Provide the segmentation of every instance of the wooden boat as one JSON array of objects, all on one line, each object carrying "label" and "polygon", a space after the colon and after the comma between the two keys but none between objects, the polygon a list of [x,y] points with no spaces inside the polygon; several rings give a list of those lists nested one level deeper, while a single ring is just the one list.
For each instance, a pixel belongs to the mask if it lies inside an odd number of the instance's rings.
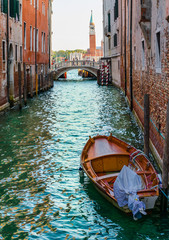
[{"label": "wooden boat", "polygon": [[111,136],[96,136],[92,138],[90,137],[83,149],[81,156],[81,165],[83,169],[87,175],[94,184],[98,191],[109,201],[115,206],[121,210],[127,213],[131,212],[127,205],[120,208],[114,194],[114,190],[113,186],[116,179],[124,165],[128,166],[131,170],[137,173],[137,175],[141,176],[141,180],[143,184],[143,188],[137,192],[140,201],[143,201],[146,207],[146,210],[153,209],[156,201],[159,195],[158,185],[159,183],[158,176],[154,168],[150,162],[146,157],[143,152],[140,151],[126,143],[110,135]]}]

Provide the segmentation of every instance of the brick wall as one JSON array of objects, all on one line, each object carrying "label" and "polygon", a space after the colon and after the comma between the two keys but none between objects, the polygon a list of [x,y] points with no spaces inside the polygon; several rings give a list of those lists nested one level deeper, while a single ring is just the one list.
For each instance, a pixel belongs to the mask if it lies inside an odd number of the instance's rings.
[{"label": "brick wall", "polygon": [[[161,158],[163,157],[163,152],[165,132],[166,115],[166,111],[167,101],[169,97],[169,25],[166,18],[165,0],[159,1],[159,5],[157,5],[156,1],[152,1],[152,5],[151,10],[153,14],[151,16],[151,29],[149,29],[150,24],[144,25],[144,22],[140,24],[141,14],[142,14],[141,9],[140,1],[136,0],[133,4],[133,29],[132,40],[133,46],[132,50],[133,52],[132,56],[133,56],[132,62],[133,66],[133,104],[134,110],[143,125],[144,125],[144,94],[150,94],[150,111],[151,115],[150,130],[150,137],[152,142],[154,146],[158,152]],[[130,43],[128,36],[130,31],[129,29],[130,8],[129,10],[129,16],[127,15],[127,32],[126,36],[127,40],[127,96],[130,101]],[[157,68],[157,34],[158,30],[160,33],[161,61],[161,69],[160,72]],[[121,66],[121,74],[122,84],[121,86],[125,91],[124,86],[125,86],[124,81],[125,81],[124,74],[124,60]],[[143,40],[144,42],[144,62],[143,59]],[[151,34],[151,39],[149,39],[149,30]],[[124,59],[124,50],[123,54],[121,59]],[[145,28],[147,31],[143,32]],[[128,12],[128,9],[125,10]],[[124,38],[124,31],[123,36]]]}]

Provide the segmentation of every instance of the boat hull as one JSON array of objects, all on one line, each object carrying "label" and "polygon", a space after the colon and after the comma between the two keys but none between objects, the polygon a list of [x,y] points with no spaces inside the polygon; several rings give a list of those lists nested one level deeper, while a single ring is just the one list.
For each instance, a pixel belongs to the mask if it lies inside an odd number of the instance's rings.
[{"label": "boat hull", "polygon": [[123,207],[119,207],[118,203],[114,195],[113,185],[109,184],[113,181],[114,182],[120,171],[119,169],[123,167],[122,165],[127,165],[127,160],[132,166],[133,169],[136,168],[136,173],[141,176],[142,180],[145,185],[145,189],[138,191],[137,193],[141,201],[145,202],[146,210],[153,209],[156,201],[159,195],[158,186],[154,186],[158,183],[157,175],[155,170],[147,158],[142,154],[140,158],[139,154],[134,155],[134,160],[131,164],[130,162],[131,155],[137,151],[137,149],[122,141],[110,135],[109,137],[105,136],[97,136],[89,139],[86,144],[82,152],[81,157],[81,165],[86,174],[92,182],[99,193],[114,206],[122,211],[126,213],[131,213],[131,211],[127,205]]}]

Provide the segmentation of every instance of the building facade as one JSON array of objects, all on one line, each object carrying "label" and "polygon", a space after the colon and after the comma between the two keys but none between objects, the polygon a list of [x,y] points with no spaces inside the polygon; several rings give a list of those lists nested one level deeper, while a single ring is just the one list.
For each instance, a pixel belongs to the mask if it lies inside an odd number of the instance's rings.
[{"label": "building facade", "polygon": [[22,0],[1,0],[0,3],[0,110],[6,109],[9,105],[13,106],[16,101],[17,101],[19,94],[18,69],[18,63],[21,67],[21,71],[23,71],[22,40]]},{"label": "building facade", "polygon": [[[111,32],[104,35],[104,57],[110,56],[112,60],[111,51],[107,50],[110,48],[109,39],[115,34],[117,29],[119,33],[118,44],[119,48],[116,49],[120,56],[119,58],[114,58],[116,63],[114,64],[115,68],[112,72],[112,82],[119,86],[124,92],[129,102],[131,110],[133,110],[142,126],[144,126],[144,95],[149,93],[150,99],[150,142],[151,148],[158,160],[160,165],[162,165],[163,152],[165,137],[166,111],[167,107],[167,103],[169,96],[169,67],[168,63],[169,51],[169,2],[165,0],[158,1],[146,0],[126,0],[122,1],[108,0],[103,0],[104,12],[103,11],[104,29],[110,21]],[[117,2],[118,6],[118,15],[116,29],[113,28],[114,21],[111,17],[111,12],[115,13],[113,8]],[[118,81],[113,80],[118,77]],[[110,20],[109,19],[109,11],[110,13]],[[120,77],[119,74],[119,67],[120,69]]]},{"label": "building facade", "polygon": [[32,95],[38,90],[49,88],[47,74],[49,72],[51,63],[51,24],[52,4],[52,0],[0,0],[0,111],[5,109],[10,106],[12,107],[19,99],[26,95]]},{"label": "building facade", "polygon": [[121,86],[120,70],[121,50],[121,41],[120,43],[121,37],[121,30],[120,32],[121,26],[121,13],[120,15],[121,2],[117,0],[104,0],[103,3],[103,15],[104,43],[104,59],[110,62],[111,79],[114,84],[120,86]]},{"label": "building facade", "polygon": [[26,71],[27,91],[29,95],[33,95],[34,92],[44,87],[45,79],[50,68],[50,62],[51,40],[51,1],[47,0],[34,0],[26,1],[28,0],[23,0],[23,23],[22,27],[23,47],[23,61],[25,64]]}]

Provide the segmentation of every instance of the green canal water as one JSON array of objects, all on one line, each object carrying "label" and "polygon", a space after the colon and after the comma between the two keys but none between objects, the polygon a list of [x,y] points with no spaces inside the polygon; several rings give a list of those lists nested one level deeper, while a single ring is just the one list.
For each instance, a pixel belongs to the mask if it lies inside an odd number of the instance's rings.
[{"label": "green canal water", "polygon": [[0,117],[0,239],[10,240],[11,239],[37,239],[41,240],[72,239],[98,239],[102,240],[106,239],[139,240],[169,239],[169,231],[168,216],[162,218],[157,207],[150,216],[146,216],[139,221],[133,221],[132,216],[127,216],[108,203],[95,189],[86,176],[79,178],[79,170],[80,155],[83,147],[87,140],[89,135],[93,136],[97,134],[109,134],[111,131],[115,136],[120,138],[141,149],[143,148],[143,138],[142,133],[126,104],[123,94],[117,89],[113,87],[99,87],[95,81],[83,81],[79,78],[75,79],[74,75],[69,74],[70,81],[59,81],[54,83],[54,88],[28,101],[28,105],[20,111],[15,109]]}]

